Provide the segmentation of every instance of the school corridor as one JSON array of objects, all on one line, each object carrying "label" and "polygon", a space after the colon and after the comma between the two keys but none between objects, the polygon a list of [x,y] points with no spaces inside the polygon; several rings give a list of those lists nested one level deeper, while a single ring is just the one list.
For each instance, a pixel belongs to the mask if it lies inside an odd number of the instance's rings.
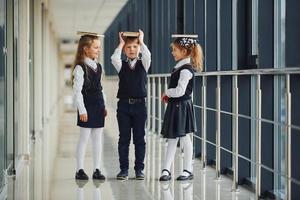
[{"label": "school corridor", "polygon": [[[145,161],[145,180],[135,180],[134,165],[134,147],[131,143],[130,160],[129,180],[125,181],[116,180],[116,176],[119,171],[117,143],[118,143],[118,133],[116,117],[116,103],[117,79],[104,79],[104,88],[110,88],[106,93],[109,100],[107,107],[108,111],[108,115],[102,139],[103,143],[101,170],[108,180],[104,181],[99,181],[90,179],[89,181],[75,181],[74,176],[75,176],[74,167],[76,165],[75,156],[75,151],[79,136],[79,129],[73,125],[77,115],[76,111],[66,99],[66,107],[61,119],[61,124],[58,142],[57,154],[54,160],[55,161],[49,199],[53,200],[74,199],[82,200],[86,199],[97,200],[104,199],[119,200],[132,199],[136,200],[145,199],[179,200],[208,199],[232,199],[245,200],[254,199],[254,194],[243,187],[238,193],[231,192],[232,182],[230,178],[223,176],[221,180],[216,179],[215,171],[209,167],[203,171],[201,168],[201,163],[199,159],[194,160],[195,181],[191,181],[177,182],[174,177],[171,182],[163,183],[158,181],[161,174],[162,166],[166,150],[166,144],[164,139],[148,131],[146,136],[147,150]],[[91,176],[93,168],[91,145],[90,143],[86,153],[85,166],[88,175]],[[182,155],[178,147],[175,166],[171,174],[178,174],[182,169]],[[65,94],[67,94],[71,91],[67,88]]]},{"label": "school corridor", "polygon": [[[300,0],[0,0],[0,200],[183,200],[256,200],[261,199],[300,200],[300,69],[300,25]],[[145,174],[145,180],[135,180],[134,161],[134,147],[131,140],[129,162],[129,180],[117,180],[115,175],[119,172],[117,106],[118,74],[111,62],[111,56],[119,43],[118,33],[122,31],[138,31],[140,28],[144,33],[144,41],[151,53],[151,64],[147,77],[147,104]],[[180,182],[175,179],[183,169],[184,148],[180,142],[176,148],[175,161],[171,168],[172,180],[165,182],[159,181],[167,148],[167,140],[162,138],[160,134],[166,107],[160,97],[169,86],[171,71],[175,64],[170,48],[172,34],[198,34],[197,42],[202,46],[204,57],[204,71],[195,74],[192,97],[197,130],[190,135],[193,145],[193,166],[194,180]],[[105,36],[100,39],[101,49],[99,60],[103,68],[102,81],[108,114],[101,139],[101,171],[106,177],[105,181],[92,180],[93,166],[92,144],[89,140],[85,157],[85,169],[90,179],[86,181],[75,181],[76,161],[76,146],[81,132],[76,125],[77,114],[72,95],[72,74],[79,37],[77,31],[95,32]]]}]

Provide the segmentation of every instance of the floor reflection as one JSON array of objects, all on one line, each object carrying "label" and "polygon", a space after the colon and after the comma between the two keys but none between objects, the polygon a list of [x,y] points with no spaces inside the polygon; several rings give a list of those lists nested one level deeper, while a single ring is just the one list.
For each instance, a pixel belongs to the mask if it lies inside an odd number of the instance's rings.
[{"label": "floor reflection", "polygon": [[[85,198],[85,192],[84,188],[85,186],[88,182],[88,180],[76,180],[77,190],[77,200],[85,200],[89,198]],[[93,196],[92,200],[101,200],[101,184],[105,181],[93,180],[93,186],[94,184],[93,192]]]},{"label": "floor reflection", "polygon": [[174,193],[174,188],[172,191],[171,187],[172,187],[170,183],[162,183],[161,186],[162,196],[162,200],[173,200],[177,199],[186,200],[193,200],[193,182],[184,182],[180,183],[176,186],[179,186],[178,192]]}]

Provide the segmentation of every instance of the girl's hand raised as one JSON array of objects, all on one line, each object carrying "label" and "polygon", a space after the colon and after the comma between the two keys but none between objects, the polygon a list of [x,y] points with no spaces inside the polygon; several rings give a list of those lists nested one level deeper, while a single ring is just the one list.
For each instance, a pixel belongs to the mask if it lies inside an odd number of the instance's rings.
[{"label": "girl's hand raised", "polygon": [[88,115],[86,114],[82,114],[79,116],[81,121],[86,122],[88,121]]}]

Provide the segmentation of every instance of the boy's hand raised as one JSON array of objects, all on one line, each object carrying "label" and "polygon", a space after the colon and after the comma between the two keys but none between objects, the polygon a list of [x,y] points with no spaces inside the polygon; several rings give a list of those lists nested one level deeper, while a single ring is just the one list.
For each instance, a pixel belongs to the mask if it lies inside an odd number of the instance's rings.
[{"label": "boy's hand raised", "polygon": [[119,46],[118,47],[122,49],[125,44],[125,42],[122,36],[123,34],[123,32],[119,32]]},{"label": "boy's hand raised", "polygon": [[139,40],[142,45],[144,43],[143,39],[144,41],[144,33],[140,28],[139,31]]}]

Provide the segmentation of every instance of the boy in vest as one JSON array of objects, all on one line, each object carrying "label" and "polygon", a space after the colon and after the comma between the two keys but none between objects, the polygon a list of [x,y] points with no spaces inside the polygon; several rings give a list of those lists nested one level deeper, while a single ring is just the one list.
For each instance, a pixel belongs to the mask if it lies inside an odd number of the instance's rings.
[{"label": "boy in vest", "polygon": [[[117,179],[122,180],[127,180],[128,178],[129,161],[128,156],[131,137],[131,131],[132,129],[133,142],[135,146],[135,178],[138,180],[144,180],[144,175],[143,171],[144,167],[145,147],[145,125],[147,114],[145,99],[147,95],[146,85],[147,81],[147,74],[151,61],[151,54],[144,42],[144,34],[140,29],[139,32],[119,32],[119,44],[111,58],[112,63],[118,73],[119,79],[119,87],[117,97],[119,99],[117,107],[117,117],[119,129],[119,135],[118,148],[120,167],[120,171],[117,175]],[[126,60],[121,60],[122,49],[126,56]],[[142,57],[138,58],[141,52]]]}]

